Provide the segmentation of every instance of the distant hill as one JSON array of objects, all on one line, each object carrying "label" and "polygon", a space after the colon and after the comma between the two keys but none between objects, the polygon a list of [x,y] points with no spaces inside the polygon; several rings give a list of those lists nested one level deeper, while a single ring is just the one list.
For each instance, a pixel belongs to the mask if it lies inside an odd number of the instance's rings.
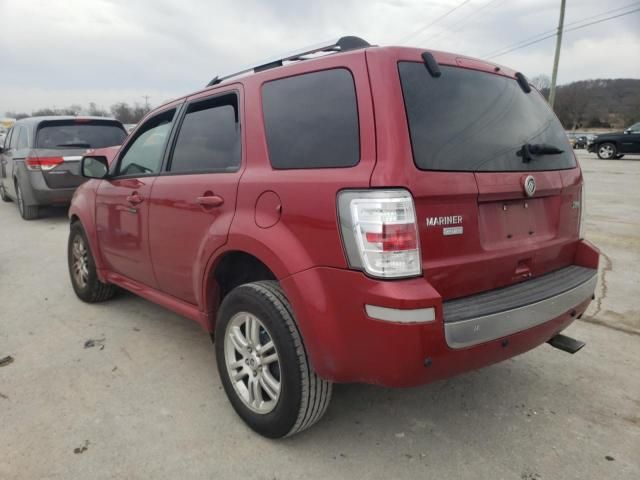
[{"label": "distant hill", "polygon": [[[640,79],[596,79],[580,81],[558,86],[556,93],[555,111],[566,129],[595,128],[612,128],[621,129],[634,123],[640,121]],[[542,93],[548,97],[548,88],[542,88]]]}]

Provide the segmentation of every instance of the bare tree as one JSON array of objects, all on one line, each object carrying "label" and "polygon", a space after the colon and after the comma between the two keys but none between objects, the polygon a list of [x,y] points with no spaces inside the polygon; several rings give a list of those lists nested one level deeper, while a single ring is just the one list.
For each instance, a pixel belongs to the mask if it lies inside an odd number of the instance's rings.
[{"label": "bare tree", "polygon": [[550,88],[551,80],[547,75],[541,74],[531,78],[530,83],[540,91],[548,90]]}]

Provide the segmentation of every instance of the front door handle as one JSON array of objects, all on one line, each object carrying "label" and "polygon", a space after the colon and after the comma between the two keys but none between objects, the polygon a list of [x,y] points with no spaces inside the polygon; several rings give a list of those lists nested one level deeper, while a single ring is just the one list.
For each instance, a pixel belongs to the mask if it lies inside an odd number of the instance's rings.
[{"label": "front door handle", "polygon": [[139,196],[137,192],[135,192],[126,197],[127,203],[128,202],[133,205],[137,205],[143,202],[143,198]]},{"label": "front door handle", "polygon": [[207,195],[203,196],[196,197],[197,202],[204,207],[216,207],[220,206],[224,203],[224,199],[218,195]]}]

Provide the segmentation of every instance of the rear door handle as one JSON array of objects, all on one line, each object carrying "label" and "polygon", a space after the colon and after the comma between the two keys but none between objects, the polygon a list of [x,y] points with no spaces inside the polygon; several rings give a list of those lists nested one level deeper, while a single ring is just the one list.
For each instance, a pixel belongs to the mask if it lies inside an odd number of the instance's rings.
[{"label": "rear door handle", "polygon": [[127,202],[128,202],[133,205],[137,205],[143,202],[143,198],[138,195],[137,193],[133,193],[133,194],[127,196],[126,198]]},{"label": "rear door handle", "polygon": [[208,195],[204,196],[200,196],[195,199],[201,205],[207,207],[216,207],[220,206],[224,203],[224,199],[218,195]]}]

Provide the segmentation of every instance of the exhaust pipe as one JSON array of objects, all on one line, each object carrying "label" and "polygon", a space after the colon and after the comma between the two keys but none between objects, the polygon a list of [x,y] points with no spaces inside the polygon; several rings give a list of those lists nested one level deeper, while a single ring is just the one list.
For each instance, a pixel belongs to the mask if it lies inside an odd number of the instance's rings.
[{"label": "exhaust pipe", "polygon": [[566,352],[573,354],[577,352],[585,346],[585,342],[580,341],[562,334],[557,334],[546,342],[554,347]]}]

